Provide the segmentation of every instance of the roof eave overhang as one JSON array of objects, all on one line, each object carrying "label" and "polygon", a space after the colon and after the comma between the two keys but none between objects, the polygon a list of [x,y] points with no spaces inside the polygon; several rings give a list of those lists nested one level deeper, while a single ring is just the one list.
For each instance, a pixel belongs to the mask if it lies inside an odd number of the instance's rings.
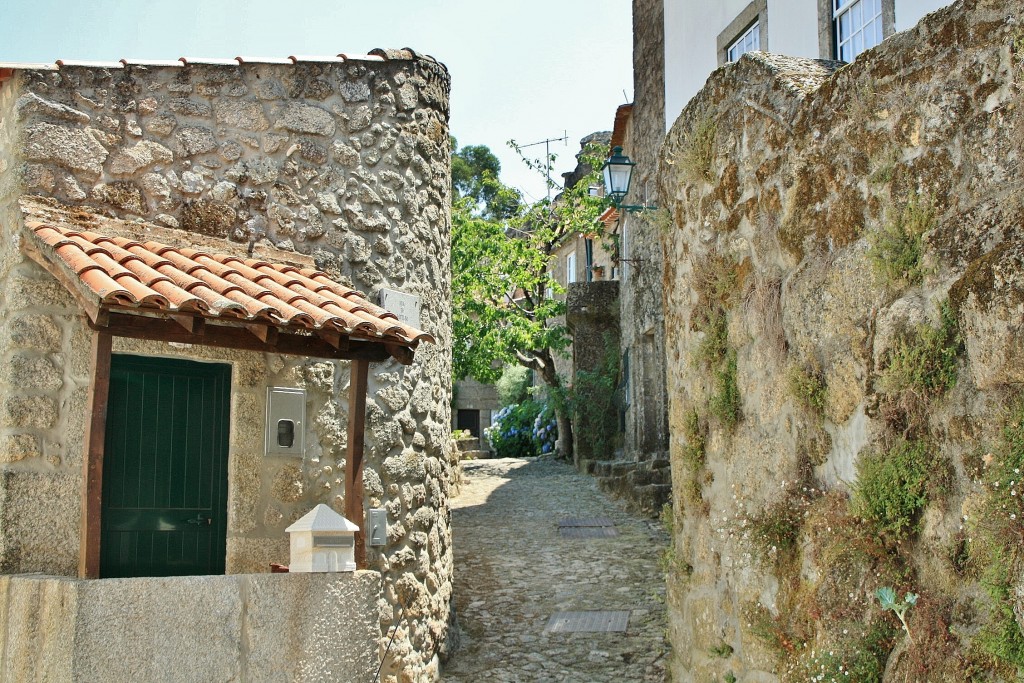
[{"label": "roof eave overhang", "polygon": [[284,325],[276,325],[269,321],[246,321],[188,313],[170,313],[143,307],[116,306],[105,303],[68,269],[48,245],[36,239],[29,229],[23,228],[19,235],[21,251],[48,272],[66,288],[86,314],[90,328],[116,336],[171,343],[197,345],[338,360],[362,360],[380,362],[393,358],[405,366],[412,363],[417,342],[403,343],[393,339],[375,339],[346,334],[333,330],[311,330]]}]

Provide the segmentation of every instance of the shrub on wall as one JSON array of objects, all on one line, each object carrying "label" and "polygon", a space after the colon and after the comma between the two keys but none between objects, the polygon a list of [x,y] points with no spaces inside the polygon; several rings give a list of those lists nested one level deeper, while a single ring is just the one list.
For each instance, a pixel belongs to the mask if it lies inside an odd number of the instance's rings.
[{"label": "shrub on wall", "polygon": [[921,263],[923,235],[932,228],[935,220],[935,210],[932,198],[923,198],[915,194],[910,197],[898,216],[876,231],[869,233],[868,238],[870,245],[868,256],[879,279],[886,284],[895,285],[913,285],[921,282],[925,273]]},{"label": "shrub on wall", "polygon": [[1007,673],[1013,668],[1019,678],[1024,677],[1024,637],[1015,614],[1014,586],[1019,586],[1021,573],[1024,568],[1024,483],[1024,397],[1019,397],[1012,408],[1000,440],[990,452],[984,455],[981,479],[985,492],[978,510],[967,519],[972,535],[970,552],[974,561],[981,569],[981,583],[988,595],[990,603],[987,623],[978,635],[976,642],[986,657]]},{"label": "shrub on wall", "polygon": [[618,426],[618,404],[622,397],[618,391],[620,370],[620,349],[612,336],[606,334],[604,351],[599,365],[592,370],[580,370],[576,372],[573,385],[568,394],[568,399],[575,421],[574,425],[575,435],[581,447],[581,453],[610,456],[614,452]]},{"label": "shrub on wall", "polygon": [[962,341],[956,316],[947,300],[940,305],[940,322],[938,328],[927,325],[919,326],[913,333],[898,339],[890,353],[888,366],[881,375],[881,387],[887,391],[913,390],[926,395],[941,394],[955,385],[957,378],[957,358],[962,348]]},{"label": "shrub on wall", "polygon": [[858,479],[854,488],[853,503],[854,512],[874,525],[878,532],[890,540],[901,541],[907,538],[917,530],[919,514],[928,502],[928,482],[933,469],[935,459],[929,445],[923,441],[900,440],[887,451],[866,454],[860,458],[857,464]]}]

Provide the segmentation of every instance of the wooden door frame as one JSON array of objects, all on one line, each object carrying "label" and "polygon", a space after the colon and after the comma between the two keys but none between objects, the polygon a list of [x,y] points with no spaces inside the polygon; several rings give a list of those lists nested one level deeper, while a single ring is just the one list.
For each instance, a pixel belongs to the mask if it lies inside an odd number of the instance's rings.
[{"label": "wooden door frame", "polygon": [[91,357],[92,372],[86,412],[87,416],[83,468],[80,545],[78,574],[80,578],[99,578],[102,501],[103,464],[112,354],[112,336],[109,332],[95,331],[92,336]]},{"label": "wooden door frame", "polygon": [[[80,542],[78,576],[82,578],[99,578],[102,523],[102,491],[105,438],[112,355],[112,333],[102,330],[93,330],[90,359],[92,371],[86,409],[85,446],[81,492]],[[357,569],[366,569],[366,544],[363,482],[365,421],[369,361],[364,359],[351,360],[351,375],[349,397],[348,443],[346,451],[346,477],[345,515],[361,528],[355,535],[355,557]]]}]

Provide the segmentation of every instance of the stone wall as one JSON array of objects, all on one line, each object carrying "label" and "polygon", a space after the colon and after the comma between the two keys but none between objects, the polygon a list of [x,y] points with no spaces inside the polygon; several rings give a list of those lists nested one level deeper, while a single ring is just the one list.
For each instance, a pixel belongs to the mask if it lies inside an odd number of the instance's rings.
[{"label": "stone wall", "polygon": [[[668,448],[667,405],[664,360],[664,343],[665,333],[661,286],[664,265],[659,242],[660,225],[666,221],[664,215],[656,211],[626,214],[622,230],[625,235],[627,261],[620,266],[621,290],[622,349],[629,357],[629,382],[632,395],[626,412],[624,454],[627,460],[647,460],[663,457]],[[647,206],[658,206],[656,176],[658,155],[664,136],[664,3],[659,0],[634,0],[634,104],[623,148],[636,164],[629,194],[623,203]]]},{"label": "stone wall", "polygon": [[368,681],[379,664],[376,605],[380,595],[380,575],[372,571],[340,574],[283,574],[248,576],[113,579],[97,581],[35,576],[0,576],[0,680],[203,682],[214,680],[271,681]]},{"label": "stone wall", "polygon": [[[1019,473],[1024,454],[1024,406],[1021,402],[1024,295],[1024,97],[1024,4],[1019,0],[962,0],[845,65],[754,53],[716,71],[672,127],[661,154],[659,186],[673,222],[663,237],[674,525],[669,581],[673,680],[801,681],[806,680],[919,681],[1012,680],[1024,669],[1024,587],[1021,583]],[[906,614],[913,639],[875,597],[883,586],[921,596]]]},{"label": "stone wall", "polygon": [[[411,367],[391,362],[371,366],[367,414],[366,505],[388,509],[388,545],[368,551],[369,564],[385,577],[379,624],[385,634],[405,608],[383,680],[430,680],[449,636],[452,558],[449,521],[450,347],[448,73],[440,63],[407,51],[380,51],[364,58],[295,64],[82,66],[17,71],[0,89],[0,217],[5,237],[0,262],[3,376],[0,451],[0,566],[5,571],[74,575],[78,558],[79,498],[90,335],[76,304],[54,279],[18,252],[16,197],[29,192],[117,217],[181,229],[210,248],[245,253],[251,248],[277,250],[283,260],[307,260],[376,301],[383,286],[420,296],[423,328],[439,342],[420,346]],[[342,512],[347,410],[348,363],[117,339],[114,352],[191,358],[232,364],[227,572],[266,572],[270,561],[287,563],[286,526],[321,501]],[[264,455],[264,418],[269,385],[307,389],[306,452],[302,459]]]},{"label": "stone wall", "polygon": [[[574,396],[577,404],[573,416],[573,461],[579,468],[584,461],[613,459],[618,446],[621,401],[617,400],[614,383],[618,382],[619,334],[619,282],[615,281],[576,282],[567,287],[566,314],[567,325],[573,337],[572,356]],[[605,376],[612,386],[605,386]]]}]

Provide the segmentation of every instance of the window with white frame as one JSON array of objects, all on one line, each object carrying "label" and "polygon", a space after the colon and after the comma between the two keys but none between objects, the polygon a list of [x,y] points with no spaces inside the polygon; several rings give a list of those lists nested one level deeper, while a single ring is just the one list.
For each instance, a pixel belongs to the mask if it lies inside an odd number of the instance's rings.
[{"label": "window with white frame", "polygon": [[752,51],[756,51],[760,49],[760,22],[758,21],[747,28],[727,49],[726,57],[728,62],[736,62],[742,54]]},{"label": "window with white frame", "polygon": [[546,273],[548,283],[545,289],[545,299],[553,299],[554,295],[554,291],[551,283],[554,279],[554,274],[551,270]]},{"label": "window with white frame", "polygon": [[569,284],[577,282],[577,276],[576,271],[577,261],[576,252],[574,251],[568,254],[566,258],[566,283]]},{"label": "window with white frame", "polygon": [[883,36],[883,23],[882,0],[831,0],[835,27],[836,57],[842,61],[851,62],[862,52],[881,43]]}]

